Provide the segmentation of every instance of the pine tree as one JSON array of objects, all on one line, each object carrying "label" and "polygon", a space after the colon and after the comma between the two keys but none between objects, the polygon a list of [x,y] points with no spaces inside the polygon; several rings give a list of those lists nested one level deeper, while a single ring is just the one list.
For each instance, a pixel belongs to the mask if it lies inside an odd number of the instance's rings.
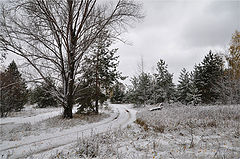
[{"label": "pine tree", "polygon": [[155,98],[157,103],[165,102],[169,102],[169,101],[174,99],[175,93],[174,83],[172,82],[173,78],[173,75],[169,73],[167,69],[168,67],[166,63],[161,58],[157,64],[157,73],[154,74],[155,82],[156,82],[155,86],[154,91],[156,94]]},{"label": "pine tree", "polygon": [[190,79],[189,75],[190,76],[188,72],[187,72],[185,68],[183,68],[180,74],[179,81],[178,80],[179,84],[177,86],[177,97],[178,101],[179,101],[184,104],[188,104],[191,100],[192,99],[188,96],[191,94],[191,83]]},{"label": "pine tree", "polygon": [[[47,83],[43,82],[42,84],[41,82],[41,85],[36,86],[36,88],[32,91],[30,101],[32,104],[37,103],[37,105],[39,108],[52,107],[56,107],[58,105],[57,101],[56,101],[54,96],[52,94],[51,90],[49,90],[49,84],[54,85],[54,82],[49,78],[48,77],[49,81],[48,79],[49,82]],[[54,87],[53,85],[52,87]]]},{"label": "pine tree", "polygon": [[145,105],[149,103],[150,98],[152,94],[150,87],[151,88],[152,81],[151,83],[152,76],[148,73],[142,72],[140,75],[136,76],[134,76],[131,80],[131,84],[132,82],[133,87],[131,91],[131,102],[135,104],[137,106]]},{"label": "pine tree", "polygon": [[6,72],[1,72],[1,78],[0,82],[1,90],[1,102],[0,100],[1,108],[1,117],[7,116],[8,113],[12,111],[20,111],[24,106],[27,101],[27,87],[25,81],[21,76],[20,72],[19,72],[16,64],[13,60],[8,67],[5,71]]},{"label": "pine tree", "polygon": [[[197,105],[201,103],[202,103],[201,94],[201,93],[198,89],[196,85],[195,78],[195,73],[197,73],[195,70],[193,73],[192,71],[189,75],[190,84],[189,87],[189,93],[187,93],[186,101],[188,101],[187,105],[188,104],[190,104]],[[196,69],[196,66],[195,67]]]},{"label": "pine tree", "polygon": [[219,55],[215,54],[213,54],[210,50],[209,54],[206,55],[203,61],[200,65],[195,66],[194,75],[194,83],[201,95],[201,99],[203,103],[212,103],[216,102],[219,98],[219,93],[217,90],[217,89],[219,86],[219,84],[218,84],[223,74],[223,61],[221,57]]},{"label": "pine tree", "polygon": [[[82,67],[83,76],[82,77],[85,82],[85,86],[89,88],[91,87],[91,88],[95,90],[94,94],[95,106],[95,110],[97,114],[98,112],[98,106],[99,100],[101,104],[104,100],[108,99],[107,98],[107,94],[106,92],[110,90],[111,86],[120,78],[122,78],[121,73],[117,70],[118,64],[119,66],[118,56],[115,56],[117,49],[110,49],[112,42],[110,38],[109,39],[109,35],[108,31],[106,31],[102,33],[102,35],[97,40],[97,44],[93,47],[88,55],[84,57],[84,61]],[[94,92],[90,91],[88,91],[92,93]]]},{"label": "pine tree", "polygon": [[124,96],[125,92],[124,94],[125,87],[122,83],[118,82],[112,87],[112,93],[110,95],[110,101],[113,103],[120,104],[118,103],[123,103],[124,101]]}]

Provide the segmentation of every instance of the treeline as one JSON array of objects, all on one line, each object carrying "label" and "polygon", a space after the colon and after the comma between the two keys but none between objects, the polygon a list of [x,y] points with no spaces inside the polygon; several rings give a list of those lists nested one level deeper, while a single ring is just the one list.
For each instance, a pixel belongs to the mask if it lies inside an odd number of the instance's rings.
[{"label": "treeline", "polygon": [[[99,105],[104,103],[108,98],[113,103],[132,103],[136,105],[155,104],[165,102],[180,102],[184,104],[191,104],[195,105],[203,103],[206,104],[218,103],[229,104],[240,104],[240,32],[237,31],[233,34],[228,53],[224,55],[216,54],[211,51],[206,55],[201,63],[194,66],[193,71],[189,72],[183,68],[180,74],[177,86],[173,82],[173,75],[168,70],[168,66],[164,60],[160,59],[156,65],[156,69],[154,73],[148,73],[141,69],[139,74],[131,78],[131,84],[126,90],[126,86],[118,81],[125,79],[117,69],[119,63],[118,56],[115,56],[117,49],[111,49],[112,42],[109,37],[108,31],[104,31],[96,43],[83,58],[81,62],[81,68],[77,78],[78,84],[74,86],[74,104],[79,105],[79,112],[93,112],[98,113],[98,109]],[[1,117],[6,117],[10,111],[21,111],[26,103],[35,104],[41,108],[52,106],[63,106],[56,92],[64,92],[64,85],[59,84],[58,79],[50,75],[44,80],[35,81],[34,85],[32,84],[27,87],[26,81],[21,75],[14,60],[5,70],[0,70],[0,76],[1,96],[0,105]]]},{"label": "treeline", "polygon": [[[142,71],[131,79],[131,84],[132,84],[125,94],[120,97],[123,97],[117,101],[124,102],[133,103],[136,105],[155,104],[165,102],[180,102],[183,104],[191,104],[196,105],[201,103],[208,104],[220,103],[225,104],[240,104],[240,32],[236,31],[233,35],[232,38],[228,53],[224,55],[217,54],[211,51],[204,57],[203,61],[199,64],[194,66],[193,71],[189,72],[184,68],[182,70],[177,85],[174,85],[173,80],[173,74],[169,73],[167,64],[164,60],[160,59],[158,63],[156,68],[155,73],[147,73]],[[115,94],[119,94],[118,90]],[[123,91],[120,93],[123,94]]]}]

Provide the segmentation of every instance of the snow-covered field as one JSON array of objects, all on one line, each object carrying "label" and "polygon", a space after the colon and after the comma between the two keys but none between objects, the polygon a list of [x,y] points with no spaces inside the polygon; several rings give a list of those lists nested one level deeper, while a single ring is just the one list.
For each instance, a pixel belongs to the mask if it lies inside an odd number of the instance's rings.
[{"label": "snow-covered field", "polygon": [[[137,158],[141,159],[156,158],[174,158],[178,159],[207,158],[227,158],[240,159],[240,105],[222,106],[198,106],[194,107],[184,106],[164,106],[162,110],[149,111],[149,107],[138,109],[131,108],[131,105],[111,105],[114,113],[106,112],[100,117],[96,117],[96,120],[91,119],[90,122],[79,120],[67,121],[66,124],[57,117],[41,121],[29,126],[32,132],[38,132],[40,133],[23,136],[19,139],[11,141],[6,137],[1,143],[0,151],[3,158],[20,158],[90,158]],[[43,131],[35,131],[35,124],[49,125],[53,127]]]},{"label": "snow-covered field", "polygon": [[179,107],[175,106],[171,106],[165,107],[161,110],[152,112],[145,109],[137,114],[137,123],[143,127],[147,131],[153,131],[157,133],[154,138],[155,146],[156,151],[155,156],[162,158],[166,158],[170,157],[175,158],[233,158],[240,159],[240,105],[223,106],[217,105],[215,106],[183,106]]}]

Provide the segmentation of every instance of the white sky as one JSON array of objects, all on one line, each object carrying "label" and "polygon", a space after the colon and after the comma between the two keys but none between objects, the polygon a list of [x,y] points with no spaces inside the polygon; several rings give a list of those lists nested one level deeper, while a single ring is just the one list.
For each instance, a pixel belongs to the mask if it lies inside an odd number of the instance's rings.
[{"label": "white sky", "polygon": [[[119,42],[113,46],[119,48],[118,52],[120,62],[119,69],[123,74],[123,75],[131,77],[137,73],[137,65],[143,57],[146,72],[153,72],[153,68],[160,59],[165,60],[168,65],[169,72],[174,74],[174,82],[177,83],[179,74],[182,68],[186,68],[190,72],[195,64],[200,63],[205,55],[209,52],[210,48],[213,51],[226,50],[232,35],[236,30],[240,30],[240,0],[159,0],[139,0],[143,5],[143,11],[145,15],[143,22],[136,24],[135,28],[130,28],[127,33],[124,34],[124,38],[133,45],[127,45]],[[5,61],[7,65],[14,57],[10,57]],[[130,84],[130,77],[124,83]],[[17,58],[15,63],[22,63]]]},{"label": "white sky", "polygon": [[[194,65],[200,63],[205,55],[211,50],[214,51],[226,50],[232,35],[236,30],[240,30],[240,0],[233,1],[229,0],[182,0],[141,0],[145,14],[145,18],[142,23],[136,24],[136,28],[131,28],[125,35],[125,39],[132,43],[132,46],[120,43],[116,43],[116,47],[119,47],[120,63],[119,69],[123,72],[124,75],[131,76],[137,73],[137,65],[143,56],[146,72],[151,72],[159,59],[165,60],[168,65],[169,71],[170,73],[174,73],[174,82],[177,83],[179,74],[182,68],[184,67],[189,71],[193,70]],[[128,79],[125,83],[129,83]]]}]

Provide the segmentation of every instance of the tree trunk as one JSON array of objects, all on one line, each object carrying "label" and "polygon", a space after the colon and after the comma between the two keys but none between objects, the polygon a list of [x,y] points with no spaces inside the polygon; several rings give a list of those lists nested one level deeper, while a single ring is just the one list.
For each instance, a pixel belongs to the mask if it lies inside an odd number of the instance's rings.
[{"label": "tree trunk", "polygon": [[63,117],[68,119],[73,118],[72,109],[71,107],[64,107]]},{"label": "tree trunk", "polygon": [[69,83],[68,88],[68,92],[66,100],[66,107],[65,105],[64,110],[63,117],[65,118],[69,118],[67,119],[73,118],[72,110],[74,103],[74,94],[73,96],[74,82],[72,78],[71,78],[73,73],[73,69],[69,69],[71,70],[70,75],[70,81],[67,83]]},{"label": "tree trunk", "polygon": [[96,59],[96,79],[95,83],[96,81],[95,86],[96,95],[95,108],[96,114],[98,114],[98,105],[99,91],[100,88],[98,88],[98,81],[99,83],[98,79],[99,81],[98,74],[98,63],[99,61],[98,56],[98,52],[97,50]]}]

